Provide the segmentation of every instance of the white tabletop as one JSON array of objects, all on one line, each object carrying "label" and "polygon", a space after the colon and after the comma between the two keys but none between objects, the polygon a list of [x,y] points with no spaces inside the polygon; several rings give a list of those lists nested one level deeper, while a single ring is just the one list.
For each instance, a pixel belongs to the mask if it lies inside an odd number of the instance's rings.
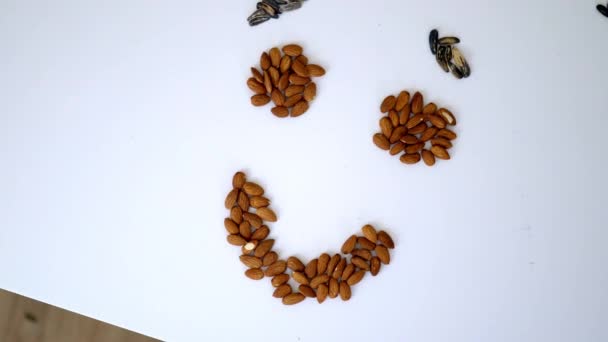
[{"label": "white tabletop", "polygon": [[[176,341],[365,341],[608,341],[607,169],[608,18],[599,15],[592,0],[430,1],[308,1],[301,9],[252,29],[245,22],[256,1],[4,1],[0,5],[0,287],[165,340]],[[311,300],[290,308],[271,297],[272,288],[268,281],[255,282],[244,277],[238,250],[225,242],[223,202],[233,173],[241,168],[265,187],[280,220],[270,228],[280,254],[310,258],[338,250],[344,239],[369,221],[393,234],[397,244],[391,264],[355,287],[351,301],[330,300],[321,306]],[[379,105],[384,96],[405,89],[420,89],[426,98],[451,109],[458,116],[457,138],[450,161],[433,166],[406,166],[373,145],[371,135],[378,130]],[[263,49],[292,42],[301,44],[311,61],[325,66],[328,75],[318,80],[318,97],[301,118],[280,120],[270,115],[269,107],[253,108],[245,81]],[[473,70],[471,78],[459,81],[440,70],[428,48],[428,30],[437,27],[441,35],[456,34]]]}]

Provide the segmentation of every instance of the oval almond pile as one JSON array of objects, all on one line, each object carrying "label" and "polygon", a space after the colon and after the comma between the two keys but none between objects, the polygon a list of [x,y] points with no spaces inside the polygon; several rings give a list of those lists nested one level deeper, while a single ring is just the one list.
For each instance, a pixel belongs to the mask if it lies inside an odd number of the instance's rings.
[{"label": "oval almond pile", "polygon": [[248,87],[255,93],[251,98],[251,103],[255,106],[264,106],[272,101],[274,106],[270,111],[276,116],[282,118],[290,116],[295,117],[302,115],[309,109],[309,104],[316,97],[317,89],[316,83],[312,82],[312,77],[319,77],[325,74],[324,68],[318,65],[308,63],[308,58],[302,54],[303,50],[299,45],[292,44],[284,46],[281,51],[278,47],[274,47],[268,52],[261,53],[260,62],[261,71],[255,67],[251,67],[252,77],[247,80]]},{"label": "oval almond pile", "polygon": [[[245,174],[238,171],[233,177],[233,188],[228,194],[225,200],[225,207],[230,210],[229,217],[224,219],[224,225],[228,233],[227,242],[241,248],[240,260],[246,267],[245,275],[250,279],[259,280],[268,277],[274,289],[273,296],[281,299],[283,304],[288,305],[298,304],[307,298],[315,298],[321,304],[327,299],[339,297],[345,301],[351,298],[351,288],[362,280],[368,273],[375,277],[379,272],[382,264],[388,265],[391,259],[389,250],[394,248],[394,243],[389,234],[384,231],[378,231],[371,225],[364,225],[361,236],[353,235],[346,239],[341,249],[341,253],[330,254],[324,253],[318,257],[305,263],[295,256],[283,260],[273,249],[275,240],[268,238],[270,231],[266,222],[277,222],[277,216],[269,206],[271,201],[264,196],[264,189],[256,183],[247,181]],[[295,290],[289,283],[291,279],[298,286]]]},{"label": "oval almond pile", "polygon": [[406,164],[416,164],[422,159],[428,167],[434,165],[437,159],[449,160],[451,158],[448,152],[457,136],[451,128],[456,124],[455,116],[447,108],[439,108],[435,103],[431,102],[425,105],[422,94],[417,91],[410,99],[410,93],[404,90],[397,96],[390,95],[383,100],[380,107],[381,112],[385,115],[379,120],[380,132],[373,135],[373,141],[380,149],[388,151],[392,155],[400,154],[400,161]]}]

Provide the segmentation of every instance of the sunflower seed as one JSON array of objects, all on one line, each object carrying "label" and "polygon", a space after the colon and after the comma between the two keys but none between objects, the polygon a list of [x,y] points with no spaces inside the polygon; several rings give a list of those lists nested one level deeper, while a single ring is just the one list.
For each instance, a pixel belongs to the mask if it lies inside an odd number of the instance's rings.
[{"label": "sunflower seed", "polygon": [[605,16],[608,17],[608,7],[604,6],[600,4],[598,4],[596,8],[597,8],[597,10]]},{"label": "sunflower seed", "polygon": [[254,11],[252,15],[247,19],[249,23],[250,26],[254,26],[262,23],[269,20],[271,18],[263,9],[259,9],[255,11]]},{"label": "sunflower seed", "polygon": [[449,72],[449,70],[448,61],[445,60],[444,55],[446,47],[444,46],[439,46],[436,56],[436,60],[439,65],[445,72]]},{"label": "sunflower seed", "polygon": [[279,14],[281,13],[280,6],[282,4],[284,4],[284,1],[278,0],[263,0],[261,1],[269,5],[275,9],[278,13]]},{"label": "sunflower seed", "polygon": [[269,4],[265,2],[258,2],[257,5],[257,9],[262,9],[272,18],[278,18],[279,14],[277,10]]},{"label": "sunflower seed", "polygon": [[285,1],[286,3],[280,6],[281,11],[285,11],[283,12],[295,10],[301,8],[302,4],[300,1]]},{"label": "sunflower seed", "polygon": [[460,41],[460,39],[456,37],[443,37],[438,40],[438,44],[441,45],[451,45],[458,44]]},{"label": "sunflower seed", "polygon": [[467,61],[466,60],[462,54],[457,48],[453,47],[452,50],[452,55],[454,63],[458,68],[461,73],[462,73],[463,77],[467,77],[470,76],[471,71]]},{"label": "sunflower seed", "polygon": [[434,55],[437,53],[438,37],[438,31],[435,29],[434,29],[430,32],[429,39],[429,43],[431,51]]},{"label": "sunflower seed", "polygon": [[449,64],[449,69],[450,69],[452,74],[458,79],[462,79],[464,77],[464,73],[462,71],[458,66],[451,62]]}]

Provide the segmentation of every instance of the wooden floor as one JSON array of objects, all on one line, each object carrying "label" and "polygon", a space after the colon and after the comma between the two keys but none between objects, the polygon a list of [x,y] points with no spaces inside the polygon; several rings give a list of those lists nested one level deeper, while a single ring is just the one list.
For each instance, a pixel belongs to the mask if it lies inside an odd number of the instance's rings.
[{"label": "wooden floor", "polygon": [[152,342],[157,340],[71,312],[0,289],[0,342],[100,342],[104,341],[129,342]]}]

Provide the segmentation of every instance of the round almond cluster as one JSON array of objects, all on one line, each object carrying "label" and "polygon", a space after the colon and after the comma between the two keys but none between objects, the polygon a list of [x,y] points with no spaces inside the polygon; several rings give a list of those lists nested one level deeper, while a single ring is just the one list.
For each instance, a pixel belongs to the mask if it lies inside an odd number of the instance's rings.
[{"label": "round almond cluster", "polygon": [[256,94],[251,97],[251,103],[255,106],[264,106],[271,101],[275,104],[271,111],[275,116],[282,118],[290,116],[295,117],[302,115],[308,110],[310,102],[315,98],[317,91],[317,86],[310,78],[323,76],[325,72],[324,68],[316,64],[308,64],[308,58],[302,54],[303,50],[299,45],[291,44],[283,47],[282,52],[275,46],[268,52],[262,53],[260,60],[261,71],[255,67],[251,67],[252,77],[247,80],[247,86]]},{"label": "round almond cluster", "polygon": [[457,135],[447,127],[456,125],[456,120],[453,114],[446,108],[440,108],[433,102],[424,105],[423,96],[418,91],[410,98],[410,92],[402,91],[397,97],[390,95],[383,100],[380,108],[381,112],[387,114],[378,121],[381,131],[373,135],[373,142],[381,149],[388,151],[392,155],[401,154],[400,161],[406,164],[416,164],[422,159],[428,167],[434,165],[437,159],[451,159],[448,151],[452,146],[452,141],[456,139]]},{"label": "round almond cluster", "polygon": [[[352,235],[344,243],[341,249],[342,254],[338,253],[332,255],[325,253],[305,264],[298,258],[294,256],[282,260],[273,249],[275,239],[267,239],[271,231],[264,222],[277,222],[277,217],[273,210],[269,208],[270,200],[264,196],[264,189],[256,183],[247,181],[245,174],[238,171],[233,177],[233,188],[228,194],[225,201],[226,208],[230,210],[230,214],[223,222],[229,234],[227,240],[230,244],[241,247],[240,261],[247,267],[244,275],[255,280],[260,280],[266,277],[271,278],[271,283],[274,288],[273,297],[282,299],[282,303],[286,305],[298,304],[307,298],[316,298],[319,303],[323,303],[326,299],[339,297],[345,301],[351,299],[351,287],[360,282],[368,272],[374,277],[378,274],[382,264],[388,265],[390,261],[390,249],[394,248],[394,243],[389,234],[384,231],[377,231],[372,225],[364,225],[361,236]],[[296,291],[289,283],[291,279],[297,287]]]}]

